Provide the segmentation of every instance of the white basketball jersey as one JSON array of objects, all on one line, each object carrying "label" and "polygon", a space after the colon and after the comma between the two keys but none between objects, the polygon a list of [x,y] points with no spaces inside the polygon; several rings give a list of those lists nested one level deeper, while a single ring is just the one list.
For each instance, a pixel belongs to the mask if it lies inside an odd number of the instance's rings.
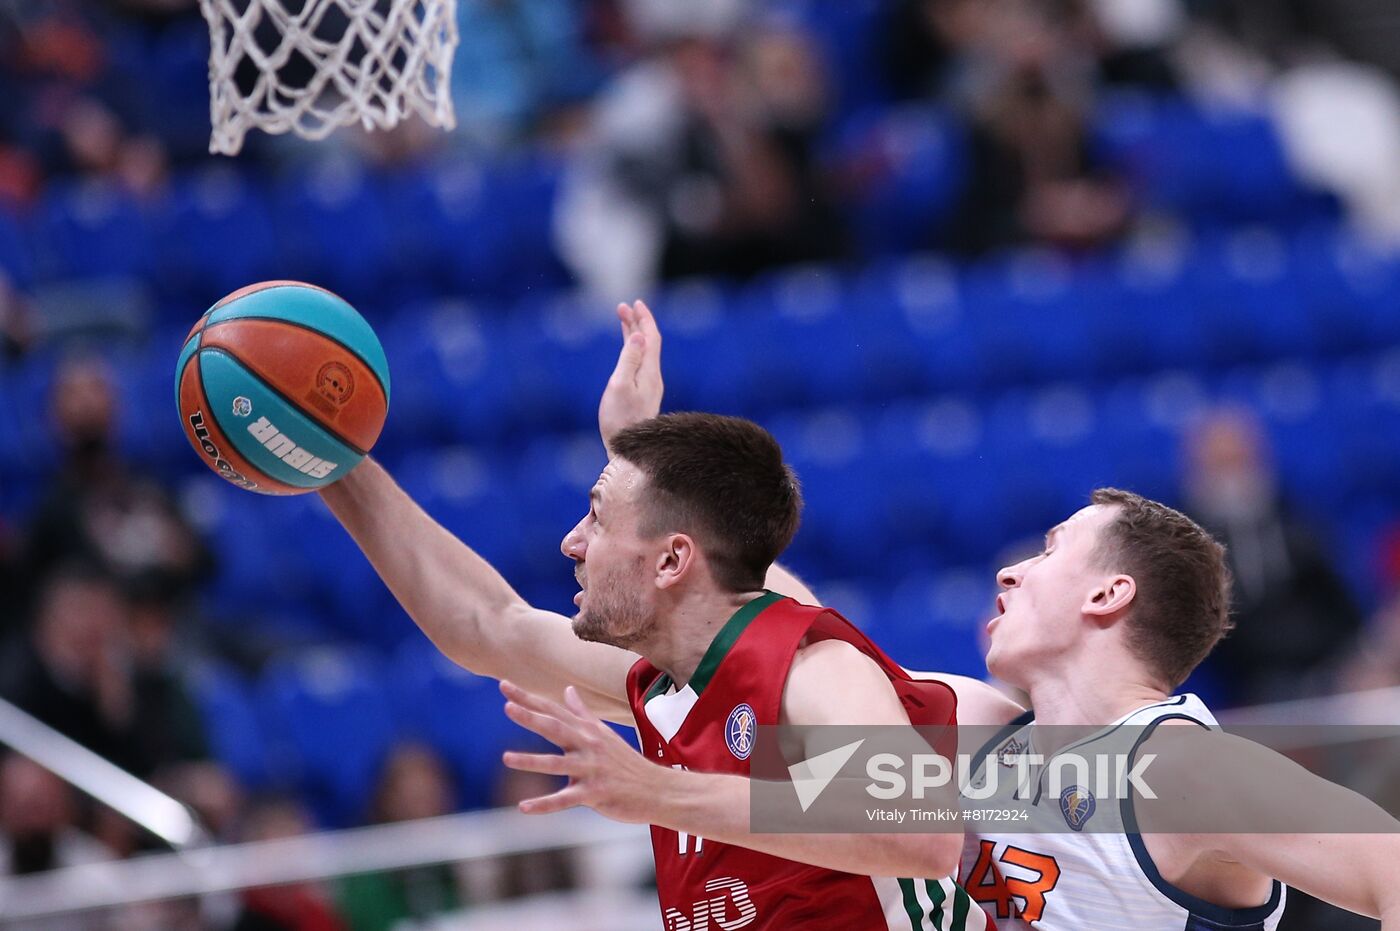
[{"label": "white basketball jersey", "polygon": [[[992,917],[995,928],[1063,931],[1274,931],[1283,912],[1285,888],[1275,880],[1269,901],[1255,908],[1233,909],[1216,906],[1177,889],[1162,878],[1138,836],[1131,801],[1096,803],[1091,790],[1071,785],[1058,794],[1046,790],[1043,777],[1031,788],[1030,823],[1047,829],[1040,833],[997,832],[994,824],[968,824],[960,873],[962,886]],[[1196,695],[1184,695],[1139,709],[1072,746],[1079,754],[1132,753],[1161,721],[1182,717],[1212,727],[1219,724]],[[1000,760],[1036,753],[1033,712],[1026,712],[976,755],[982,766],[1008,766]],[[1010,801],[1019,781],[1006,768],[993,796],[977,804],[987,810],[1026,807],[1024,802]],[[989,784],[975,769],[970,783]],[[1095,830],[1079,832],[1096,817]]]}]

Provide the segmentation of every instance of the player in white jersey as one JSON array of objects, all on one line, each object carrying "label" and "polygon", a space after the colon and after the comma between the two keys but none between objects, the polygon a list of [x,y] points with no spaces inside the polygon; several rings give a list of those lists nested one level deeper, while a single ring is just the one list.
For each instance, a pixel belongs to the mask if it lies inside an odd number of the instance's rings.
[{"label": "player in white jersey", "polygon": [[[1060,751],[1042,725],[1072,725],[1090,734],[1072,749],[1153,754],[1153,784],[1198,804],[1263,812],[1300,797],[1325,799],[1375,825],[1375,834],[1151,833],[1138,825],[1142,800],[1097,806],[1078,786],[1031,796],[1030,821],[1003,832],[969,825],[960,880],[1003,929],[1032,927],[1049,931],[1250,931],[1276,928],[1289,884],[1350,911],[1382,919],[1385,931],[1400,930],[1400,824],[1380,809],[1263,748],[1220,734],[1221,754],[1181,754],[1178,727],[1214,726],[1216,720],[1197,697],[1172,694],[1228,630],[1228,579],[1223,549],[1187,516],[1131,493],[1104,489],[1095,493],[1092,504],[1049,532],[1044,552],[999,572],[998,616],[989,623],[988,670],[1028,694],[1034,711],[1027,711],[983,682],[947,676],[959,693],[959,723],[1008,725],[973,758],[993,756],[984,766],[1002,766],[1021,754],[1039,754],[1048,760]],[[998,793],[1012,792],[1015,779],[999,782]],[[1098,818],[1094,831],[1081,830],[1089,818]]]},{"label": "player in white jersey", "polygon": [[[1081,726],[1129,734],[1143,743],[1123,749],[1166,756],[1153,771],[1153,784],[1194,798],[1208,794],[1225,804],[1260,796],[1258,781],[1239,759],[1273,771],[1273,787],[1370,806],[1378,834],[1193,834],[1140,832],[1134,807],[1103,806],[1094,814],[1094,830],[1018,834],[983,831],[968,823],[960,880],[1001,929],[1032,927],[1049,931],[1271,931],[1279,921],[1286,883],[1351,911],[1384,919],[1383,931],[1400,931],[1400,825],[1378,808],[1266,751],[1231,745],[1235,752],[1170,760],[1174,742],[1162,733],[1215,722],[1198,698],[1172,694],[1228,630],[1228,577],[1222,548],[1184,514],[1129,493],[1103,489],[1092,504],[1049,532],[1044,552],[999,572],[998,616],[989,623],[988,669],[1030,695],[1034,715],[983,681],[939,673],[913,673],[945,681],[957,691],[959,724],[1007,726],[988,750],[1030,750],[1039,724]],[[650,336],[629,335],[600,415],[604,432],[657,412],[662,399],[658,332],[644,304],[621,308],[625,331],[646,329]],[[804,585],[776,565],[767,586],[811,605],[818,601]],[[1066,818],[1059,796],[1034,809],[1038,818]],[[1113,816],[1127,821],[1104,833],[1102,821]],[[1086,799],[1066,799],[1082,813]]]}]

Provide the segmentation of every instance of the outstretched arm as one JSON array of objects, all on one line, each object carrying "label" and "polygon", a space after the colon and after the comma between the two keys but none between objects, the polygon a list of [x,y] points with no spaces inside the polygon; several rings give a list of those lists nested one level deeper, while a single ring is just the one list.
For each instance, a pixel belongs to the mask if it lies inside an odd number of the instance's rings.
[{"label": "outstretched arm", "polygon": [[[628,746],[590,712],[575,692],[567,692],[562,706],[506,682],[507,716],[562,748],[563,754],[507,753],[503,759],[510,768],[570,777],[568,786],[548,796],[521,803],[526,813],[547,813],[584,805],[619,821],[659,825],[680,832],[834,870],[867,875],[936,878],[955,874],[962,843],[961,832],[907,834],[815,833],[761,833],[750,827],[750,780],[747,776],[688,771],[660,766]],[[795,725],[909,725],[909,720],[885,674],[870,659],[844,642],[824,641],[802,649],[793,663],[783,701],[783,723]],[[910,740],[920,740],[911,729]]]},{"label": "outstretched arm", "polygon": [[1355,913],[1382,920],[1385,931],[1400,931],[1400,822],[1369,799],[1314,774],[1276,751],[1238,736],[1185,725],[1159,728],[1144,744],[1138,759],[1156,755],[1142,776],[1156,798],[1143,797],[1134,803],[1148,851],[1156,860],[1160,849],[1181,862],[1238,864]]},{"label": "outstretched arm", "polygon": [[520,681],[541,694],[562,698],[565,686],[576,686],[591,708],[606,719],[632,724],[625,693],[625,675],[637,656],[625,650],[577,639],[566,617],[534,608],[523,600],[493,567],[424,512],[375,461],[367,459],[344,478],[320,491],[324,501],[363,551],[390,590],[428,638],[448,657],[477,674]]}]

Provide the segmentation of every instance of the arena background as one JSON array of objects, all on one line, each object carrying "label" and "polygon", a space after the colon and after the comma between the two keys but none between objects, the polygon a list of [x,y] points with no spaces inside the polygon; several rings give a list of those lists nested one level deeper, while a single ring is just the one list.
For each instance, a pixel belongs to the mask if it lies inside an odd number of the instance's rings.
[{"label": "arena background", "polygon": [[[526,741],[503,717],[495,685],[449,666],[418,633],[317,498],[256,498],[219,481],[186,446],[173,407],[172,374],[183,334],[225,292],[267,277],[309,280],[342,294],[376,326],[394,377],[388,426],[375,454],[436,518],[486,556],[533,603],[568,613],[575,580],[558,548],[603,460],[595,407],[619,344],[613,305],[644,295],[665,332],[666,406],[753,416],[779,436],[807,491],[805,522],[785,561],[906,666],[982,675],[979,633],[990,609],[995,570],[1108,483],[1184,507],[1232,547],[1239,629],[1189,685],[1220,707],[1262,706],[1273,721],[1330,713],[1327,696],[1400,685],[1400,10],[1382,0],[724,0],[460,0],[452,134],[411,122],[386,135],[345,130],[320,143],[253,133],[238,158],[209,156],[208,31],[192,0],[10,0],[0,6],[0,624],[0,696],[194,807],[214,843],[260,841],[379,823],[371,833],[238,854],[222,887],[186,855],[143,872],[119,864],[168,847],[15,752],[0,767],[0,913],[21,928],[504,928],[656,928],[645,832],[590,819],[452,813],[507,805],[538,787],[499,768],[499,749]],[[1371,928],[1295,897],[1285,928]],[[141,899],[157,887],[185,898],[73,914],[64,905]]]}]

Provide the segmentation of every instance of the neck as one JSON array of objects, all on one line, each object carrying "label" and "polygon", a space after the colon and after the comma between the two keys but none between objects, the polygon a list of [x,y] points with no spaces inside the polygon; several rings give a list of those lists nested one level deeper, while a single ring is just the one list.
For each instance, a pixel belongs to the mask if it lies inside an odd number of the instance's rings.
[{"label": "neck", "polygon": [[1165,700],[1170,692],[1145,677],[1127,675],[1106,680],[1078,675],[1052,674],[1030,684],[1028,691],[1037,724],[1066,725],[1106,725],[1123,717],[1139,708]]},{"label": "neck", "polygon": [[667,613],[667,619],[655,636],[655,642],[640,652],[656,666],[666,672],[679,689],[689,682],[714,639],[733,614],[749,602],[761,595],[761,591],[738,593],[712,591],[687,596]]}]

